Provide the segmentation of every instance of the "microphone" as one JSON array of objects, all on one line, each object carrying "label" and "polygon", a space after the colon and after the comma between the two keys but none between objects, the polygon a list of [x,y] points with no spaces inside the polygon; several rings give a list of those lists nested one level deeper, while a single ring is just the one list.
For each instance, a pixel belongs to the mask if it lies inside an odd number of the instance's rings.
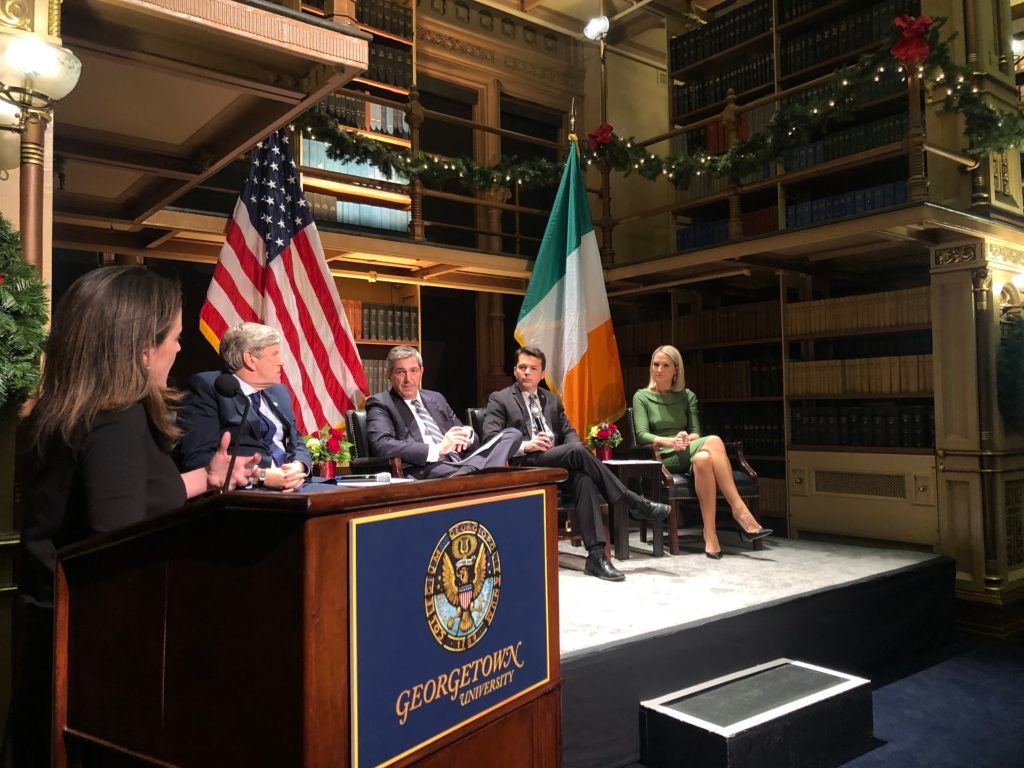
[{"label": "microphone", "polygon": [[339,475],[335,477],[336,484],[364,484],[391,483],[393,477],[387,472],[380,472],[375,474],[345,475]]},{"label": "microphone", "polygon": [[534,398],[530,403],[530,411],[533,418],[534,418],[536,430],[538,433],[542,432],[549,433],[543,415],[541,407],[538,400]]},{"label": "microphone", "polygon": [[[227,493],[232,476],[237,456],[239,435],[242,427],[246,421],[251,405],[250,399],[246,397],[243,412],[239,423],[232,432],[232,442],[235,446],[235,450],[231,455],[222,491]],[[215,379],[214,386],[216,392],[224,398],[233,398],[242,394],[239,382],[232,374],[222,373]]]}]

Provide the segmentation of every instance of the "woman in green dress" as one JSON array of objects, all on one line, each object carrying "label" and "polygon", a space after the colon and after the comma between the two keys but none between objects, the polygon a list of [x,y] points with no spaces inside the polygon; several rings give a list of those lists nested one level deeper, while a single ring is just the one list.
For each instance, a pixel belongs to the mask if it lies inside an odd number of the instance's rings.
[{"label": "woman in green dress", "polygon": [[649,387],[637,391],[633,397],[633,417],[638,443],[658,445],[664,465],[675,474],[692,474],[701,512],[706,556],[712,559],[721,559],[721,550],[715,526],[717,492],[719,488],[730,506],[742,539],[755,540],[770,535],[772,531],[761,527],[739,495],[723,441],[716,435],[701,436],[696,394],[685,387],[684,368],[681,353],[673,346],[665,345],[657,348],[652,355]]}]

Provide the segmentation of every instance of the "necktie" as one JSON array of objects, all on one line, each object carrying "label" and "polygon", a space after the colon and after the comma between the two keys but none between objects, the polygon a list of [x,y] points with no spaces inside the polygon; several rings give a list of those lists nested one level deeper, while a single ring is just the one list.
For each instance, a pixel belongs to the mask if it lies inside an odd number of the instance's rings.
[{"label": "necktie", "polygon": [[272,457],[275,465],[279,467],[284,465],[287,460],[286,452],[274,442],[273,438],[276,431],[275,427],[268,417],[263,414],[260,408],[261,400],[261,393],[257,391],[253,393],[249,396],[252,403],[252,406],[259,418],[261,429],[261,437],[266,453]]},{"label": "necktie", "polygon": [[535,435],[538,433],[547,431],[541,407],[536,394],[529,394],[529,409],[534,422]]},{"label": "necktie", "polygon": [[431,441],[439,446],[443,440],[443,436],[437,424],[422,403],[418,399],[413,401],[414,407],[419,418],[423,424]]}]

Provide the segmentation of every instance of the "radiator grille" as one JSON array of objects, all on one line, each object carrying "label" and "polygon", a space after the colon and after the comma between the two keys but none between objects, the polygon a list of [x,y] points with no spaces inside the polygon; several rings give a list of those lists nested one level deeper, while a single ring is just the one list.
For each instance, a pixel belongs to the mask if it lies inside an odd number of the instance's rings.
[{"label": "radiator grille", "polygon": [[1005,488],[1006,510],[1007,555],[1008,567],[1013,568],[1024,563],[1024,480],[1006,481]]},{"label": "radiator grille", "polygon": [[858,473],[852,472],[815,470],[815,491],[822,493],[907,499],[906,477],[902,474],[898,475],[875,473]]}]

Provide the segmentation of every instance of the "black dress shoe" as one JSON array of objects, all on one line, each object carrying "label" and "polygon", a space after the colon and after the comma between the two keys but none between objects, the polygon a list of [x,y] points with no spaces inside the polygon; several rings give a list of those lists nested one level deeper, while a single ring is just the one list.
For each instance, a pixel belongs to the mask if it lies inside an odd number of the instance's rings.
[{"label": "black dress shoe", "polygon": [[611,581],[620,582],[625,580],[625,575],[615,568],[603,554],[591,554],[587,556],[584,570],[587,573],[601,579]]},{"label": "black dress shoe", "polygon": [[745,531],[742,527],[737,525],[737,531],[742,541],[753,542],[771,535],[774,531],[772,529],[762,528],[752,532]]},{"label": "black dress shoe", "polygon": [[661,521],[667,519],[670,509],[669,504],[654,502],[632,491],[627,491],[625,500],[631,516],[637,519],[652,522]]},{"label": "black dress shoe", "polygon": [[715,560],[722,560],[722,554],[721,550],[714,552],[709,551],[705,550],[705,554],[707,558]]}]

